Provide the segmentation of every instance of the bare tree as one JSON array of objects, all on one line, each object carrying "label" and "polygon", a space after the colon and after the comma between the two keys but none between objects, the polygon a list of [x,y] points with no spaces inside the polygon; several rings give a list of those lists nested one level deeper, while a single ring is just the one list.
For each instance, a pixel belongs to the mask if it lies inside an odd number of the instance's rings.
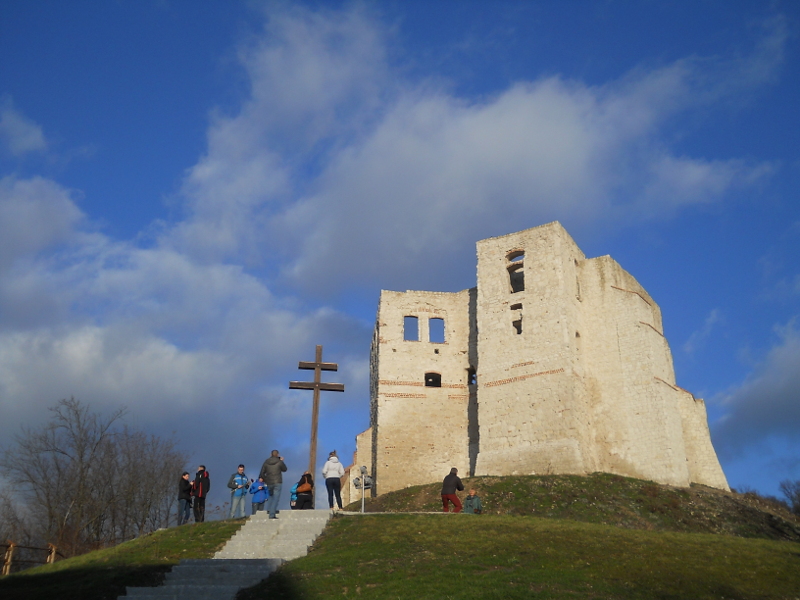
[{"label": "bare tree", "polygon": [[126,410],[121,409],[107,416],[96,414],[75,398],[58,402],[51,410],[51,420],[39,429],[24,428],[16,437],[13,444],[2,452],[0,471],[11,484],[12,493],[30,512],[30,527],[41,540],[56,544],[65,555],[72,555],[119,542],[168,525],[174,502],[176,483],[187,458],[178,451],[174,440],[165,440],[126,428],[118,429]]},{"label": "bare tree", "polygon": [[790,506],[793,513],[800,516],[800,480],[791,481],[787,479],[780,482],[780,490],[786,498]]}]

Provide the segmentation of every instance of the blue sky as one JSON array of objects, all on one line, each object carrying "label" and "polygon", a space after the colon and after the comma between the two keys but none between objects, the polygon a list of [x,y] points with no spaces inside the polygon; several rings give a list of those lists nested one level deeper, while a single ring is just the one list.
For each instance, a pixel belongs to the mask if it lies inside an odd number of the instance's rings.
[{"label": "blue sky", "polygon": [[130,423],[162,435],[176,434],[193,461],[208,465],[219,501],[226,499],[221,486],[241,460],[252,475],[273,446],[285,453],[294,480],[306,465],[311,394],[286,389],[319,342],[341,370],[327,379],[346,383],[346,393],[323,396],[319,447],[350,455],[356,434],[368,426],[368,352],[379,289],[456,291],[475,285],[474,241],[560,220],[588,256],[611,255],[633,274],[660,304],[679,385],[706,399],[713,440],[730,483],[777,495],[779,480],[800,477],[800,201],[800,76],[800,5],[792,1],[313,2],[2,2],[0,6],[0,439],[46,417],[45,406],[72,395],[102,410],[128,405]]}]

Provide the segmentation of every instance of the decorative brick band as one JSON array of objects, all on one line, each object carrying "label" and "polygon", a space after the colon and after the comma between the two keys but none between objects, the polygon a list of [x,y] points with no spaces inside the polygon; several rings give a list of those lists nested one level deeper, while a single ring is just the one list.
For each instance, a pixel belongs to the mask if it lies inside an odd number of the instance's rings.
[{"label": "decorative brick band", "polygon": [[399,393],[384,393],[380,395],[383,395],[384,397],[395,398],[406,398],[419,399],[423,399],[427,398],[427,395],[423,394]]},{"label": "decorative brick band", "polygon": [[[396,386],[408,386],[423,387],[425,382],[417,381],[406,381],[384,380],[379,380],[379,385]],[[438,387],[453,389],[467,389],[467,384],[443,384]]]},{"label": "decorative brick band", "polygon": [[638,322],[649,327],[652,329],[661,336],[664,337],[663,333],[659,331],[651,324],[641,321]]},{"label": "decorative brick band", "polygon": [[634,294],[641,298],[644,302],[651,306],[652,306],[650,302],[643,296],[640,293],[635,291],[629,290],[615,286],[612,285],[611,288],[621,291]]},{"label": "decorative brick band", "polygon": [[658,381],[667,385],[676,391],[683,392],[690,395],[694,400],[698,400],[697,399],[694,394],[683,388],[679,386],[671,384],[657,376],[654,376],[654,379]]},{"label": "decorative brick band", "polygon": [[518,376],[486,383],[483,387],[492,387],[520,381],[539,376],[552,374],[563,373],[565,368],[560,368],[558,369],[550,370],[536,373]]},{"label": "decorative brick band", "polygon": [[527,361],[529,362],[525,362],[514,364],[510,367],[512,368],[515,368],[535,364],[536,361]]},{"label": "decorative brick band", "polygon": [[408,386],[417,386],[421,387],[424,386],[424,382],[418,381],[406,381],[384,380],[379,380],[379,384],[382,385]]},{"label": "decorative brick band", "polygon": [[465,400],[469,398],[469,396],[467,395],[448,395],[448,399],[451,400]]}]

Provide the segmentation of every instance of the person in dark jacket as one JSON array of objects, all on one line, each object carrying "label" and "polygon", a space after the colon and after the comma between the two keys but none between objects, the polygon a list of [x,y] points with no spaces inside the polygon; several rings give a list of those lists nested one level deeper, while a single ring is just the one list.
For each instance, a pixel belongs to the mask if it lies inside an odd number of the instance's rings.
[{"label": "person in dark jacket", "polygon": [[[314,485],[312,476],[307,470],[299,480],[296,494],[297,498],[295,509],[299,510],[306,510],[313,509],[313,489]],[[300,487],[302,486],[306,486],[306,484],[311,488]]]},{"label": "person in dark jacket", "polygon": [[204,465],[200,465],[196,473],[194,481],[192,483],[192,489],[194,518],[196,523],[204,522],[205,512],[205,504],[207,495],[210,489],[210,479],[209,474],[206,470]]},{"label": "person in dark jacket", "polygon": [[183,472],[179,481],[179,497],[178,526],[188,522],[192,505],[192,500],[191,495],[192,489],[192,485],[189,479],[189,472]]},{"label": "person in dark jacket", "polygon": [[268,486],[269,493],[269,497],[267,501],[267,509],[270,519],[275,519],[282,486],[282,473],[288,470],[278,450],[273,450],[270,457],[263,463],[260,476]]},{"label": "person in dark jacket", "polygon": [[453,467],[448,475],[444,479],[441,494],[443,506],[443,512],[449,512],[449,503],[453,503],[455,513],[460,513],[462,509],[462,505],[455,491],[463,491],[464,487],[460,479],[457,474],[458,472],[457,468]]}]

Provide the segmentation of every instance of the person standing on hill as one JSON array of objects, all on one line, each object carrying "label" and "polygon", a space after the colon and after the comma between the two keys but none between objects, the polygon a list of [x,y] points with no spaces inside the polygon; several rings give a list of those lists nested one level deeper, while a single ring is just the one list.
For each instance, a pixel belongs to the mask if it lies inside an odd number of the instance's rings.
[{"label": "person standing on hill", "polygon": [[267,509],[270,519],[275,519],[282,486],[282,473],[288,470],[278,450],[273,450],[270,457],[263,463],[260,475],[264,482],[268,484],[269,496],[267,503]]},{"label": "person standing on hill", "polygon": [[441,494],[443,506],[443,512],[449,512],[449,503],[453,503],[455,513],[460,513],[462,509],[462,505],[455,491],[464,491],[464,486],[457,474],[458,472],[457,468],[453,467],[448,475],[444,478]]},{"label": "person standing on hill", "polygon": [[205,512],[205,504],[207,495],[210,489],[210,477],[204,465],[199,465],[195,478],[192,484],[193,507],[195,523],[200,523],[204,522]]},{"label": "person standing on hill", "polygon": [[250,488],[250,493],[253,494],[252,503],[252,514],[254,515],[259,511],[263,511],[266,500],[268,496],[268,489],[262,478],[259,478],[258,481],[253,482]]},{"label": "person standing on hill", "polygon": [[244,465],[240,463],[236,472],[230,478],[227,487],[231,489],[231,501],[229,518],[237,518],[246,516],[245,505],[245,501],[248,490],[249,481],[244,471]]},{"label": "person standing on hill", "polygon": [[312,476],[307,470],[298,482],[296,489],[296,494],[297,498],[295,508],[298,510],[310,510],[314,508],[313,503],[313,493],[314,485]]},{"label": "person standing on hill", "polygon": [[339,509],[342,510],[341,489],[341,478],[345,473],[344,468],[340,462],[334,449],[329,455],[329,460],[323,465],[322,473],[326,486],[328,494],[329,506],[330,510],[334,511],[334,495]]},{"label": "person standing on hill", "polygon": [[178,526],[188,522],[192,505],[192,485],[189,479],[189,473],[184,471],[179,481],[179,498]]}]

